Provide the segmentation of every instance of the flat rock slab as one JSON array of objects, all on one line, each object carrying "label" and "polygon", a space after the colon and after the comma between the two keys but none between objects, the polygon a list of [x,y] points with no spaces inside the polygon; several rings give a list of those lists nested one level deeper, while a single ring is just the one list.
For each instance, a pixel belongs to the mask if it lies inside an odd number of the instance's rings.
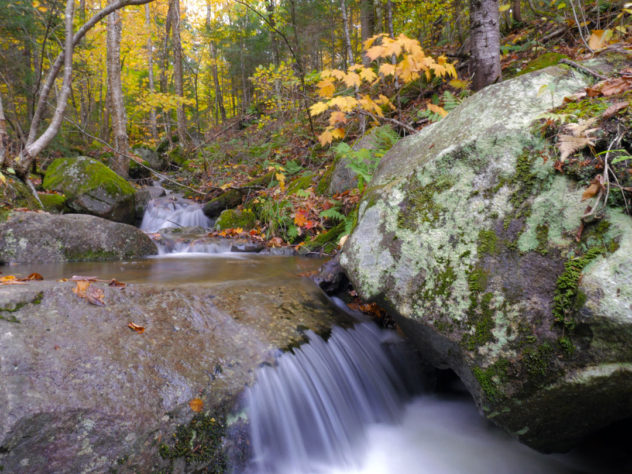
[{"label": "flat rock slab", "polygon": [[[311,282],[297,278],[278,282],[244,281],[238,283],[202,286],[132,285],[122,288],[109,287],[103,283],[91,283],[103,289],[105,306],[94,305],[72,293],[76,282],[32,282],[22,285],[0,287],[0,460],[6,472],[103,472],[125,459],[126,467],[146,472],[166,467],[158,452],[159,441],[167,440],[177,426],[188,422],[194,415],[187,402],[200,397],[208,411],[232,401],[253,378],[255,369],[262,363],[273,363],[276,351],[299,344],[305,339],[304,330],[311,329],[324,334],[335,324],[348,322],[343,315],[337,313]],[[130,321],[145,328],[141,334],[128,328]]]}]

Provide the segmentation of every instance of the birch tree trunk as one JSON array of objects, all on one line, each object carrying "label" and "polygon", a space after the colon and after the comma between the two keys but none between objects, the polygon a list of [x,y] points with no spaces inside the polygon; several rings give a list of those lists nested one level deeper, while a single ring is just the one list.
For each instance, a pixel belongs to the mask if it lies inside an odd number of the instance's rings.
[{"label": "birch tree trunk", "polygon": [[[360,4],[361,12],[361,33],[362,43],[364,44],[365,41],[374,35],[375,25],[375,16],[374,5],[373,0],[362,0]],[[370,64],[370,60],[367,56],[363,56],[362,61],[365,67]]]},{"label": "birch tree trunk", "polygon": [[129,148],[126,127],[127,122],[121,78],[120,45],[121,41],[122,29],[121,19],[118,12],[114,12],[108,16],[107,27],[107,36],[106,40],[107,52],[107,57],[106,61],[107,67],[108,89],[110,93],[111,116],[113,137],[113,144],[115,149],[114,154],[109,163],[111,168],[118,174],[124,177],[128,176],[129,167],[128,148]]},{"label": "birch tree trunk", "polygon": [[473,90],[478,90],[501,79],[500,54],[499,11],[498,0],[470,0],[470,25],[473,81],[472,86]]},{"label": "birch tree trunk", "polygon": [[[148,78],[148,85],[150,93],[154,94],[155,90],[153,64],[153,48],[151,28],[151,22],[150,9],[148,4],[144,4],[145,24],[148,35],[147,44]],[[150,128],[152,137],[156,142],[158,139],[156,112],[155,108],[151,106],[150,113]]]},{"label": "birch tree trunk", "polygon": [[349,27],[349,23],[346,4],[345,0],[341,0],[341,7],[343,23],[344,35],[345,44],[345,48],[347,63],[347,67],[354,65],[353,52],[350,39]]},{"label": "birch tree trunk", "polygon": [[[183,57],[180,33],[181,24],[180,23],[180,5],[179,0],[171,0],[170,8],[172,23],[172,34],[174,57],[174,85],[176,95],[184,100],[183,79]],[[180,144],[184,147],[187,143],[186,122],[186,116],[183,102],[181,102],[176,109],[177,123],[177,132]]]}]

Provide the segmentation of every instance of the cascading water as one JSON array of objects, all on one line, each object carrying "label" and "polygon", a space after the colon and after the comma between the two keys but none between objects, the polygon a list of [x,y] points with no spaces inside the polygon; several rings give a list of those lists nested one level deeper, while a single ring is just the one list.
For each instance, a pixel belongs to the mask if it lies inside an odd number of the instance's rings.
[{"label": "cascading water", "polygon": [[410,386],[410,381],[419,379],[418,363],[403,341],[393,331],[383,331],[371,323],[362,323],[349,330],[334,328],[327,342],[312,333],[308,342],[292,353],[285,353],[278,358],[276,366],[259,368],[256,384],[246,391],[246,414],[249,421],[252,459],[244,470],[247,474],[475,474],[587,473],[596,471],[568,456],[545,456],[517,443],[481,417],[465,393],[457,391],[452,396],[420,395],[419,387]]},{"label": "cascading water", "polygon": [[260,473],[293,473],[330,472],[331,466],[360,467],[364,432],[368,425],[378,423],[392,423],[398,420],[405,402],[413,389],[406,382],[407,365],[406,348],[394,333],[382,331],[373,324],[363,323],[350,330],[334,328],[327,342],[313,334],[309,334],[309,342],[293,352],[280,356],[276,367],[265,367],[259,370],[256,384],[247,391],[246,399],[254,456],[250,471]]},{"label": "cascading water", "polygon": [[206,228],[211,225],[211,221],[204,213],[200,204],[190,200],[173,195],[169,195],[161,198],[152,199],[148,204],[140,227],[142,231],[153,233],[163,229],[175,227],[199,227]]}]

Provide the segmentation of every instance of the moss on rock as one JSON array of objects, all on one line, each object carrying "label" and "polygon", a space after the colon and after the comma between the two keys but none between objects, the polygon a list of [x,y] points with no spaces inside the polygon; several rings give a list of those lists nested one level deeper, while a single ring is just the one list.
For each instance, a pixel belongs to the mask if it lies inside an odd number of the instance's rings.
[{"label": "moss on rock", "polygon": [[240,228],[248,230],[253,228],[256,224],[256,217],[254,213],[251,209],[245,209],[241,210],[233,209],[227,209],[222,212],[216,222],[216,228],[220,230],[234,228]]},{"label": "moss on rock", "polygon": [[530,61],[517,75],[518,76],[529,73],[551,66],[558,64],[562,59],[568,59],[568,56],[560,53],[551,52],[547,52],[536,58]]},{"label": "moss on rock", "polygon": [[62,212],[66,208],[65,204],[67,199],[63,194],[47,193],[38,193],[38,196],[44,207],[45,211],[57,213]]}]

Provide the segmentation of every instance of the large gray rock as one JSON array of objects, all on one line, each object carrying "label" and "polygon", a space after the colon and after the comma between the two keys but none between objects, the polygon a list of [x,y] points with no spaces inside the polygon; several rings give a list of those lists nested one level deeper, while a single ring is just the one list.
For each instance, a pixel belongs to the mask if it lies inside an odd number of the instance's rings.
[{"label": "large gray rock", "polygon": [[34,262],[41,263],[75,261],[127,260],[158,253],[155,244],[145,233],[130,225],[113,222],[93,216],[81,214],[58,215],[36,212],[13,212],[6,222],[0,224],[0,263],[23,263]]},{"label": "large gray rock", "polygon": [[483,414],[527,444],[542,451],[565,450],[585,434],[632,414],[632,219],[617,210],[610,210],[601,222],[587,225],[580,243],[574,241],[586,203],[581,202],[582,188],[553,169],[556,151],[530,128],[540,114],[560,104],[565,96],[585,88],[590,79],[565,67],[552,67],[489,87],[471,97],[437,124],[399,142],[382,160],[359,208],[359,223],[344,247],[341,263],[358,291],[365,298],[380,301],[396,315],[403,330],[436,366],[453,368],[468,388]]},{"label": "large gray rock", "polygon": [[[323,334],[340,319],[314,286],[298,278],[271,281],[269,277],[264,281],[247,280],[216,285],[130,285],[122,289],[94,282],[104,293],[105,306],[93,305],[73,294],[74,282],[31,282],[22,286],[0,287],[0,466],[10,473],[89,472],[170,472],[170,463],[159,454],[173,453],[173,433],[178,426],[184,427],[195,414],[189,406],[191,399],[200,398],[205,404],[198,420],[225,430],[223,406],[230,406],[245,385],[252,382],[256,368],[263,363],[273,363],[277,349],[291,347],[305,340],[304,330],[311,329]],[[203,470],[207,446],[196,446],[208,433],[198,430],[180,454],[190,461],[187,471]],[[127,328],[130,321],[145,328],[142,334]]]},{"label": "large gray rock", "polygon": [[43,182],[43,187],[47,190],[62,192],[67,198],[66,205],[74,212],[94,215],[115,221],[133,224],[135,220],[135,209],[134,202],[135,190],[127,181],[103,164],[91,158],[81,156],[73,158],[59,158],[53,161],[47,169]]},{"label": "large gray rock", "polygon": [[165,156],[161,154],[154,150],[144,147],[133,147],[133,152],[141,158],[153,169],[159,171],[165,170],[169,167],[169,163]]}]

